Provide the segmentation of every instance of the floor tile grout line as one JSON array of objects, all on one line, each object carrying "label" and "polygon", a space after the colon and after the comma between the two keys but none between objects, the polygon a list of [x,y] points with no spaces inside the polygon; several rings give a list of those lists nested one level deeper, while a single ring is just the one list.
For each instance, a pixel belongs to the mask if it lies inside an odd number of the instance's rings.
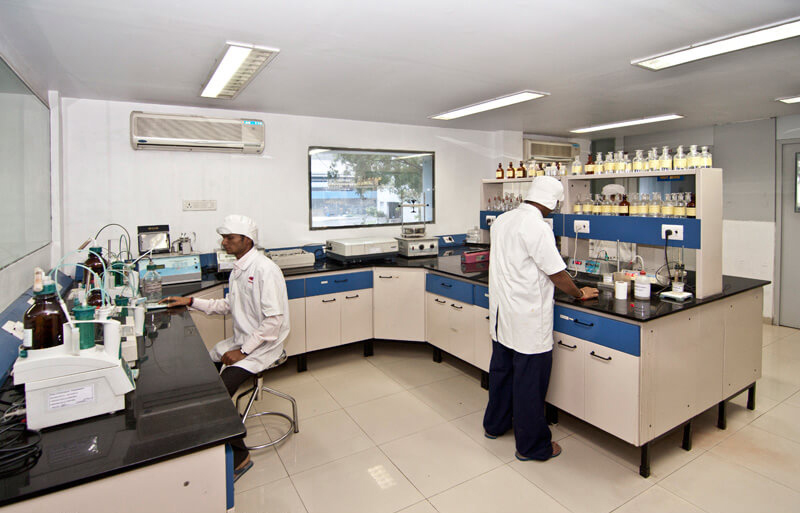
[{"label": "floor tile grout line", "polygon": [[618,511],[622,508],[627,504],[631,502],[637,498],[657,487],[666,493],[673,495],[678,498],[688,503],[704,513],[712,513],[678,494],[659,485],[659,483],[655,483],[653,486],[648,488],[629,500],[615,508],[608,513],[613,513]]},{"label": "floor tile grout line", "polygon": [[702,456],[709,456],[708,452],[712,456],[720,459],[727,463],[753,473],[777,485],[790,491],[794,494],[800,496],[800,490],[791,487],[778,481],[773,478],[766,475],[747,466],[734,461],[716,453],[711,453],[711,451],[707,451],[707,454]]}]

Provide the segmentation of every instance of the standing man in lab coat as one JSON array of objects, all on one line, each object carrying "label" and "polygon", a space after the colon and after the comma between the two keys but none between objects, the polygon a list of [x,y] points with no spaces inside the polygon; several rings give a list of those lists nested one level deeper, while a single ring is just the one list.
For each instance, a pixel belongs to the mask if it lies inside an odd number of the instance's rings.
[{"label": "standing man in lab coat", "polygon": [[532,182],[522,205],[498,217],[491,228],[491,251],[489,275],[490,331],[493,343],[489,380],[489,400],[484,418],[485,436],[495,439],[513,427],[516,443],[516,457],[520,460],[547,460],[561,453],[560,445],[551,441],[551,433],[545,418],[545,401],[552,363],[554,286],[578,299],[597,298],[598,290],[588,287],[579,289],[565,271],[566,266],[556,246],[553,231],[544,220],[564,197],[562,184],[554,177],[537,177]]},{"label": "standing man in lab coat", "polygon": [[[241,384],[267,368],[282,356],[283,344],[290,331],[289,306],[285,280],[279,267],[255,247],[258,240],[258,231],[255,222],[248,217],[240,215],[228,215],[217,231],[222,237],[222,247],[236,258],[229,280],[229,293],[224,299],[204,299],[188,297],[168,297],[163,300],[170,307],[187,306],[208,314],[232,314],[234,335],[216,344],[209,354],[213,361],[225,366],[221,373],[222,380],[231,396],[235,394]],[[237,439],[231,443],[234,455],[234,477],[235,481],[253,465],[243,439]]]}]

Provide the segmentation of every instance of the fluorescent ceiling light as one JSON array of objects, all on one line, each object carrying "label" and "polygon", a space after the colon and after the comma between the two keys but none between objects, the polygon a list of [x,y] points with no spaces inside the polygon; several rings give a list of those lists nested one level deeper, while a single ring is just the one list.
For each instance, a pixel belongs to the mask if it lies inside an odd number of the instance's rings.
[{"label": "fluorescent ceiling light", "polygon": [[264,68],[278,53],[277,49],[240,43],[228,42],[222,57],[218,59],[216,67],[205,84],[201,93],[201,97],[231,99],[235,98],[260,70]]},{"label": "fluorescent ceiling light", "polygon": [[655,71],[697,60],[794,37],[800,36],[800,18],[794,18],[773,24],[726,36],[716,39],[695,44],[658,55],[632,61],[631,64]]},{"label": "fluorescent ceiling light", "polygon": [[571,130],[572,133],[584,133],[605,130],[622,127],[638,125],[665,121],[683,118],[684,116],[676,114],[669,114],[664,115],[618,122]]},{"label": "fluorescent ceiling light", "polygon": [[776,101],[778,101],[789,104],[800,103],[800,96],[795,96],[791,97],[787,97],[777,98]]},{"label": "fluorescent ceiling light", "polygon": [[519,92],[460,108],[429,117],[430,119],[445,120],[450,120],[494,109],[543,97],[549,95],[549,93],[524,90]]}]

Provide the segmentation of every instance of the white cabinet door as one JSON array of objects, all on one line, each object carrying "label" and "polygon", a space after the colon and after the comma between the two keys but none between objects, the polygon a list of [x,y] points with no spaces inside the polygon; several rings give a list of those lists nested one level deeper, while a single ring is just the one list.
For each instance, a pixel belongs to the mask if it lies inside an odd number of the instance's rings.
[{"label": "white cabinet door", "polygon": [[[207,315],[201,312],[195,310],[191,310],[190,315],[206,347],[210,350],[217,343],[225,338],[224,316],[220,315]],[[221,284],[195,294],[194,297],[201,299],[223,299],[225,285]]]},{"label": "white cabinet door", "polygon": [[492,341],[489,332],[489,312],[487,309],[473,305],[473,316],[474,346],[474,365],[488,373],[492,352]]},{"label": "white cabinet door", "polygon": [[761,377],[762,355],[762,289],[759,288],[745,293],[739,294],[727,300],[727,306],[724,313],[724,353],[723,396],[726,398],[752,384]]},{"label": "white cabinet door", "polygon": [[284,342],[284,348],[288,356],[305,353],[306,351],[306,323],[305,298],[290,299],[289,302],[290,334]]},{"label": "white cabinet door", "polygon": [[585,396],[584,385],[585,345],[585,341],[559,332],[553,332],[554,343],[552,357],[553,362],[546,401],[551,404],[579,418],[584,418],[584,400]]},{"label": "white cabinet door", "polygon": [[427,341],[432,345],[450,353],[448,342],[449,338],[448,334],[449,328],[449,314],[450,304],[447,298],[435,295],[430,293],[426,293],[426,327]]},{"label": "white cabinet door", "polygon": [[634,356],[583,340],[586,347],[585,360],[585,421],[634,445],[638,445],[639,403],[639,358]]},{"label": "white cabinet door", "polygon": [[471,310],[472,305],[463,303],[448,298],[448,340],[447,344],[449,348],[448,352],[466,362],[474,365],[475,356],[474,347],[475,339],[473,327],[473,318]]},{"label": "white cabinet door", "polygon": [[341,309],[341,343],[344,344],[365,340],[373,338],[373,304],[372,306],[373,295],[371,289],[360,289],[362,290],[350,291],[341,293],[342,300]]},{"label": "white cabinet door", "polygon": [[310,351],[341,345],[341,304],[343,300],[343,292],[334,294],[305,297],[306,307],[306,349]]},{"label": "white cabinet door", "polygon": [[421,269],[376,268],[373,272],[374,338],[424,342],[426,338],[425,331],[425,271]]}]

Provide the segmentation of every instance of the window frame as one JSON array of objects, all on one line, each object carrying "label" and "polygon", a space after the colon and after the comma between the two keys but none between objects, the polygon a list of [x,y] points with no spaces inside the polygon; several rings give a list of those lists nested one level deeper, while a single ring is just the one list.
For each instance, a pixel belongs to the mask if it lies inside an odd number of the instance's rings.
[{"label": "window frame", "polygon": [[[312,204],[312,179],[311,166],[312,158],[311,151],[317,149],[322,149],[332,151],[341,151],[364,152],[387,153],[430,154],[432,158],[431,171],[431,198],[430,205],[426,207],[426,211],[430,208],[431,216],[431,221],[424,221],[425,224],[434,224],[436,220],[435,198],[436,160],[436,152],[431,150],[413,150],[362,148],[323,146],[315,145],[308,147],[307,152],[308,202],[307,206],[308,212],[308,225],[310,231],[362,228],[373,228],[391,226],[399,226],[410,223],[397,222],[377,224],[359,224],[316,227],[313,226]],[[425,195],[425,191],[423,189],[423,199]]]}]

